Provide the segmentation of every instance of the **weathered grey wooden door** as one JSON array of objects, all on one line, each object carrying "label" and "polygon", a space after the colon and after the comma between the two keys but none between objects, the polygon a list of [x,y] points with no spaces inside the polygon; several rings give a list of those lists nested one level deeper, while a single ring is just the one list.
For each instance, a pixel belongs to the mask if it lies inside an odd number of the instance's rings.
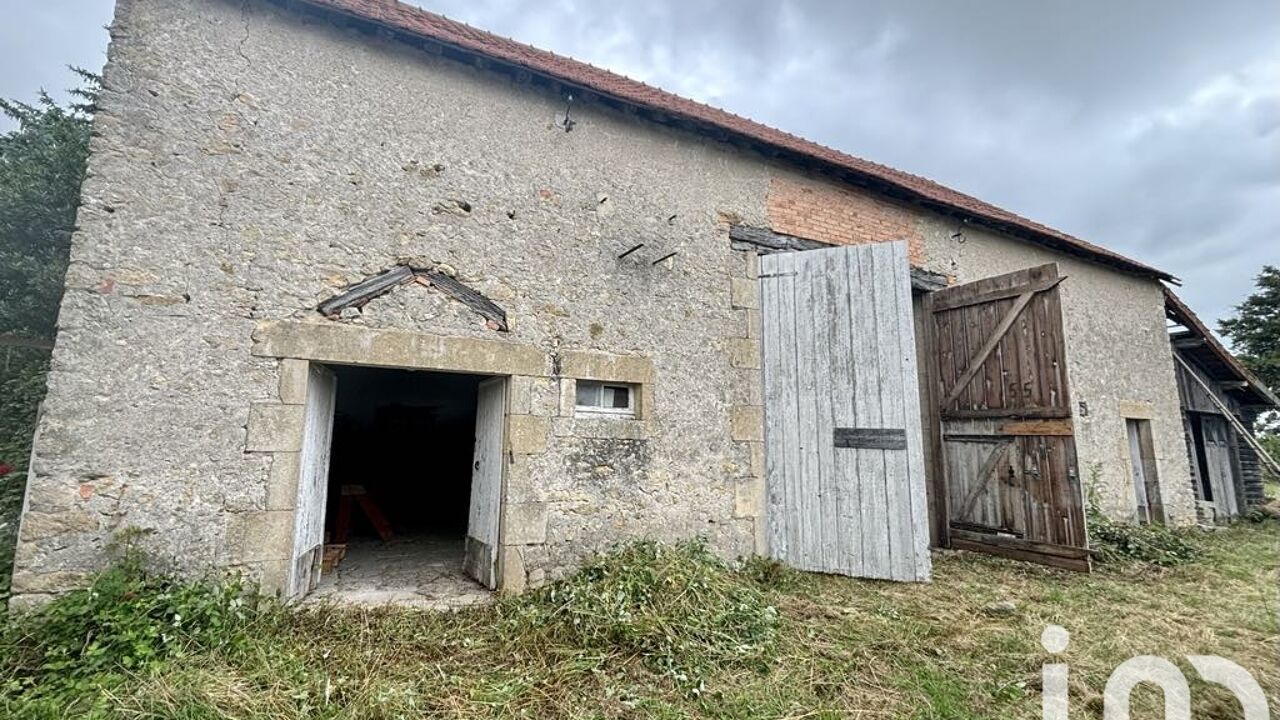
[{"label": "weathered grey wooden door", "polygon": [[911,311],[910,274],[904,242],[763,255],[760,274],[763,347],[766,459],[766,533],[769,555],[803,570],[908,581],[928,581],[931,571],[915,347]]},{"label": "weathered grey wooden door", "polygon": [[1231,443],[1234,438],[1225,421],[1218,415],[1203,413],[1201,417],[1201,423],[1206,464],[1214,504],[1218,515],[1227,518],[1238,516],[1240,509],[1235,490]]},{"label": "weathered grey wooden door", "polygon": [[1136,516],[1140,523],[1165,523],[1162,500],[1159,486],[1149,421],[1133,419],[1125,419],[1129,452],[1130,468],[1136,503]]},{"label": "weathered grey wooden door", "polygon": [[506,378],[491,378],[480,383],[478,390],[474,453],[469,516],[464,563],[465,571],[483,585],[491,589],[496,588],[503,471],[503,442],[506,413]]},{"label": "weathered grey wooden door", "polygon": [[945,489],[937,495],[945,509],[947,535],[951,546],[1083,570],[1089,569],[1081,489],[1077,470],[1058,286],[1061,280],[1055,263],[940,290],[925,298],[926,327],[933,352],[931,374],[939,414],[941,466]]},{"label": "weathered grey wooden door", "polygon": [[292,560],[288,585],[289,597],[300,598],[314,588],[319,580],[323,551],[323,540],[331,443],[336,397],[337,380],[335,374],[323,365],[310,363],[304,410],[304,435],[299,459],[300,465],[294,525]]}]

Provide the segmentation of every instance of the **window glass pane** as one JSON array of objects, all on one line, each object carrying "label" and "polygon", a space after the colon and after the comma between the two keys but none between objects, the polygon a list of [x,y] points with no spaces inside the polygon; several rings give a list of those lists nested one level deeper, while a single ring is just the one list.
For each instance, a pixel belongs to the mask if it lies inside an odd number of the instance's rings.
[{"label": "window glass pane", "polygon": [[576,405],[584,407],[600,407],[600,394],[601,388],[600,384],[591,382],[578,381],[576,384]]},{"label": "window glass pane", "polygon": [[625,410],[631,406],[631,388],[624,386],[604,386],[604,394],[605,406]]},{"label": "window glass pane", "polygon": [[604,398],[603,406],[618,409],[625,409],[630,407],[630,388],[625,386],[604,386]]},{"label": "window glass pane", "polygon": [[622,384],[607,384],[597,381],[576,380],[575,401],[576,407],[585,413],[593,413],[620,416],[635,417],[635,386]]}]

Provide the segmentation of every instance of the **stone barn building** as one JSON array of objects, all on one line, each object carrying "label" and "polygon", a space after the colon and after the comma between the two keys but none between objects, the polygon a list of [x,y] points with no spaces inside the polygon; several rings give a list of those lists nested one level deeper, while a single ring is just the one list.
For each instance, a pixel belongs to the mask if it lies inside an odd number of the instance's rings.
[{"label": "stone barn building", "polygon": [[903,580],[927,580],[931,543],[1087,569],[1083,507],[1089,495],[1115,516],[1135,516],[1127,427],[1140,428],[1164,520],[1189,523],[1197,516],[1165,312],[1165,273],[916,176],[852,157],[696,102],[388,0],[119,0],[104,84],[16,552],[14,604],[33,604],[76,585],[104,563],[104,545],[122,527],[148,528],[153,549],[180,569],[237,568],[288,596],[376,588],[381,599],[432,599],[481,587],[515,591],[563,575],[592,553],[629,539],[703,537],[725,558],[764,552],[806,569]]}]

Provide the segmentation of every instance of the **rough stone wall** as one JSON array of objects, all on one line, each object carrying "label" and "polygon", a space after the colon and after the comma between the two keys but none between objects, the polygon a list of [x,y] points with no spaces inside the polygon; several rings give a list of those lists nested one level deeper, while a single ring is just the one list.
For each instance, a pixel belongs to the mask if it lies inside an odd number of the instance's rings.
[{"label": "rough stone wall", "polygon": [[[784,217],[805,196],[814,201],[791,219],[826,218],[832,243],[911,238],[915,258],[962,281],[1053,260],[1063,263],[1069,359],[1075,399],[1089,403],[1090,415],[1077,417],[1082,468],[1097,462],[1116,511],[1124,507],[1122,402],[1150,404],[1163,483],[1188,488],[1180,436],[1170,440],[1178,409],[1158,286],[971,229],[961,243],[939,219],[855,194],[715,142],[587,103],[576,104],[572,133],[555,125],[564,101],[554,94],[415,49],[250,0],[120,0],[96,128],[16,558],[15,603],[37,602],[102,565],[104,544],[122,526],[152,528],[155,549],[181,570],[230,565],[278,582],[288,557],[305,361],[325,347],[331,362],[355,362],[362,347],[393,365],[485,368],[511,376],[503,575],[512,589],[563,574],[589,553],[630,538],[707,536],[725,557],[757,548],[763,459],[755,257],[729,250],[727,220],[812,235]],[[404,285],[339,322],[319,318],[311,308],[345,286],[404,263],[448,271],[506,308],[511,332],[498,334],[462,305],[420,285]],[[575,378],[641,382],[641,418],[617,421],[572,416]],[[1165,505],[1183,513],[1184,499],[1168,492]]]},{"label": "rough stone wall", "polygon": [[[403,262],[447,269],[506,308],[512,331],[498,334],[460,305],[416,284],[400,287],[342,324],[520,344],[565,365],[545,378],[522,378],[531,410],[507,430],[526,452],[512,453],[510,542],[526,547],[523,572],[534,583],[573,567],[585,554],[629,538],[707,536],[725,557],[752,552],[756,530],[748,495],[758,463],[759,368],[744,342],[751,333],[747,261],[729,248],[725,216],[763,226],[768,167],[723,145],[583,103],[574,109],[577,125],[568,134],[553,122],[565,106],[558,96],[395,43],[345,30],[257,2],[123,0],[118,7],[90,166],[17,556],[14,590],[19,602],[69,587],[102,563],[102,547],[116,529],[132,524],[156,529],[154,546],[180,568],[233,565],[261,575],[279,571],[289,509],[268,501],[274,467],[285,476],[293,446],[271,434],[297,421],[296,396],[282,396],[282,378],[297,365],[253,351],[259,324],[282,320],[334,325],[310,309],[341,287]],[[642,420],[584,423],[559,411],[572,394],[571,355],[579,351],[642,359],[653,367]],[[620,260],[617,255],[640,242],[646,247]]]}]

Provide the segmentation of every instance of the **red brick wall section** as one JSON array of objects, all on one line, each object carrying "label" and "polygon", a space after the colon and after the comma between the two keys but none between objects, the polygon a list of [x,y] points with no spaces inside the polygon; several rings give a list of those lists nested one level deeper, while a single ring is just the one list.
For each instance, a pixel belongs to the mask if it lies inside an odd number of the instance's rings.
[{"label": "red brick wall section", "polygon": [[837,245],[846,245],[904,239],[908,241],[910,262],[916,267],[924,263],[923,242],[911,211],[862,193],[815,182],[802,182],[774,176],[771,181],[767,202],[767,211],[771,229],[775,232]]}]

